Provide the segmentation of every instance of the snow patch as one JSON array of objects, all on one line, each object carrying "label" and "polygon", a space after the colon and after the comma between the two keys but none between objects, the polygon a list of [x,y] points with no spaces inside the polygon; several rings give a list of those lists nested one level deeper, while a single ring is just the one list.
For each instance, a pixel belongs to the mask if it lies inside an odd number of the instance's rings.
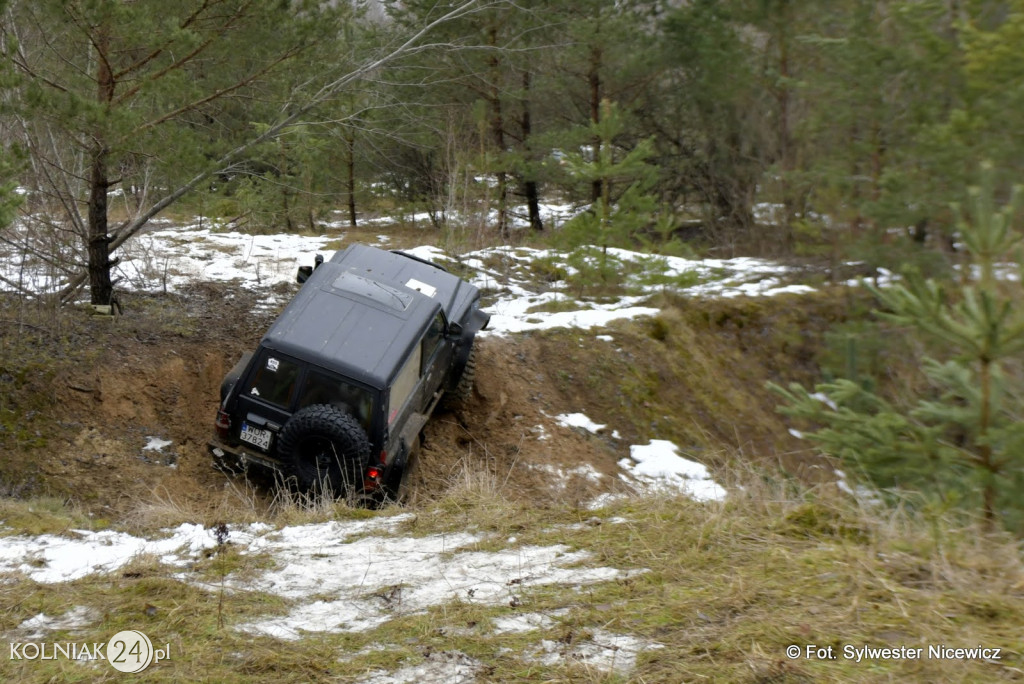
[{"label": "snow patch", "polygon": [[560,641],[542,640],[539,646],[529,651],[524,659],[548,665],[555,665],[567,661],[574,661],[586,666],[606,672],[627,675],[635,668],[637,657],[642,651],[664,648],[662,644],[632,636],[616,634],[600,629],[594,629],[589,639],[574,642],[568,645]]},{"label": "snow patch", "polygon": [[825,404],[834,411],[838,411],[838,405],[829,397],[825,394],[821,392],[816,392],[809,395],[811,397]]},{"label": "snow patch", "polygon": [[628,494],[619,492],[619,493],[606,492],[599,495],[585,505],[587,510],[595,511],[623,500],[629,498]]},{"label": "snow patch", "polygon": [[[592,557],[588,551],[573,551],[566,545],[514,547],[491,553],[465,549],[484,539],[484,535],[465,532],[414,537],[390,536],[400,524],[413,518],[412,513],[353,521],[336,521],[274,529],[262,523],[229,530],[228,542],[241,553],[268,553],[280,564],[255,578],[227,577],[229,588],[265,591],[293,601],[289,615],[255,619],[238,627],[245,632],[295,640],[310,632],[367,631],[398,616],[422,612],[426,608],[453,600],[493,605],[516,601],[530,587],[553,584],[572,587],[614,580],[634,573],[607,567],[582,567]],[[153,555],[165,564],[181,568],[202,552],[218,545],[212,530],[184,523],[163,539],[150,540],[115,531],[72,531],[78,538],[50,535],[4,538],[0,547],[0,572],[21,572],[39,583],[68,582],[90,575],[114,572],[140,555]],[[77,609],[58,619],[40,615],[21,624],[25,630],[66,629],[92,618]],[[601,476],[584,468],[582,477]]]},{"label": "snow patch", "polygon": [[499,617],[492,620],[494,634],[517,633],[526,633],[531,631],[544,630],[548,629],[554,625],[555,621],[552,616],[559,617],[568,613],[568,609],[559,609],[548,614],[536,613],[528,613]]},{"label": "snow patch", "polygon": [[678,455],[678,447],[670,441],[652,439],[648,445],[634,445],[630,447],[630,458],[620,460],[619,465],[644,486],[657,490],[678,490],[697,501],[723,501],[728,492],[711,478],[709,471],[703,464],[686,459]]},{"label": "snow patch", "polygon": [[422,663],[405,667],[390,673],[380,670],[372,671],[368,677],[358,680],[360,684],[469,684],[476,681],[476,672],[482,668],[480,662],[458,651],[435,652],[426,655]]},{"label": "snow patch", "polygon": [[565,427],[581,428],[594,434],[598,433],[606,428],[606,424],[598,424],[590,419],[584,413],[572,413],[570,414],[561,414],[555,417],[558,424]]},{"label": "snow patch", "polygon": [[97,612],[87,606],[75,606],[59,617],[51,617],[41,613],[18,624],[17,631],[24,633],[23,640],[36,640],[44,638],[49,634],[56,631],[71,631],[83,628],[93,623],[100,618]]},{"label": "snow patch", "polygon": [[833,473],[837,476],[836,485],[841,491],[854,497],[861,505],[869,506],[877,506],[882,504],[883,500],[879,492],[863,485],[856,485],[851,487],[844,471],[835,468]]},{"label": "snow patch", "polygon": [[147,436],[147,443],[144,445],[143,450],[161,451],[166,447],[172,444],[172,440],[166,440],[156,436]]},{"label": "snow patch", "polygon": [[[490,605],[516,600],[525,588],[550,584],[574,586],[614,580],[628,573],[610,567],[574,567],[592,557],[588,551],[571,551],[567,546],[526,546],[494,552],[478,552],[463,549],[484,539],[483,535],[467,533],[437,534],[424,537],[367,537],[351,541],[324,532],[323,526],[313,525],[285,528],[282,533],[257,538],[249,546],[250,550],[268,551],[285,565],[246,582],[229,578],[229,584],[240,588],[251,587],[297,601],[289,615],[254,620],[238,627],[244,631],[290,640],[311,632],[367,631],[398,616],[419,613],[431,606],[457,599]],[[315,602],[303,602],[307,597],[318,596]]]},{"label": "snow patch", "polygon": [[560,489],[564,489],[569,479],[573,477],[580,477],[589,481],[595,484],[599,484],[603,477],[602,473],[598,472],[590,463],[583,463],[577,466],[565,468],[549,464],[531,464],[527,466],[532,470],[539,470],[547,473],[553,476],[552,483]]},{"label": "snow patch", "polygon": [[143,555],[155,555],[165,564],[182,566],[202,550],[217,545],[212,532],[199,525],[185,523],[171,531],[170,536],[164,539],[148,540],[121,532],[70,530],[77,538],[52,535],[6,537],[0,545],[0,571],[21,572],[35,581],[44,584],[72,581],[88,575],[114,572],[136,557]]}]

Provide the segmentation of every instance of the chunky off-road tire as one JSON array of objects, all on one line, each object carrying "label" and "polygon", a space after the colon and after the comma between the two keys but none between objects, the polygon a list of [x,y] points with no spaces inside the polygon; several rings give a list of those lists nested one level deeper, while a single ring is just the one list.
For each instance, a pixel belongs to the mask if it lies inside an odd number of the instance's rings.
[{"label": "chunky off-road tire", "polygon": [[328,405],[311,405],[295,413],[281,431],[278,446],[278,455],[284,464],[285,476],[293,481],[299,491],[338,495],[344,494],[361,485],[370,452],[370,445],[366,433],[354,417],[338,408]]},{"label": "chunky off-road tire", "polygon": [[456,386],[445,396],[444,403],[447,408],[453,409],[461,407],[468,403],[472,398],[476,372],[476,349],[474,346],[471,350],[461,376]]}]

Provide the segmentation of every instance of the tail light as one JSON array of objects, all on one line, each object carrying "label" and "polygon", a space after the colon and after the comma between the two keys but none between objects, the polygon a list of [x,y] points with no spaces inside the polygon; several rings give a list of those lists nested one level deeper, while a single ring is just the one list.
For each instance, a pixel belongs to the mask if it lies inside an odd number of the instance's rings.
[{"label": "tail light", "polygon": [[215,429],[218,436],[222,439],[228,440],[231,426],[231,420],[229,415],[225,410],[221,409],[218,411],[215,423]]},{"label": "tail light", "polygon": [[376,490],[380,485],[380,479],[383,474],[386,465],[387,455],[386,451],[382,450],[380,456],[379,464],[368,467],[364,481],[364,491],[371,491]]}]

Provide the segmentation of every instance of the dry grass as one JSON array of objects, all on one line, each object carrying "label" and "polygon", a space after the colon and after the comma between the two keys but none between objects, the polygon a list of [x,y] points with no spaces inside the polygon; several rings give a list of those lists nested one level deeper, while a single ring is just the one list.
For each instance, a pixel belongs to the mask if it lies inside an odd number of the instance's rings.
[{"label": "dry grass", "polygon": [[153,534],[163,529],[172,528],[184,523],[199,524],[211,529],[221,523],[246,524],[261,522],[276,526],[299,525],[338,519],[356,519],[375,514],[354,500],[336,497],[329,491],[322,493],[300,493],[282,485],[269,488],[263,483],[257,484],[243,477],[225,479],[226,487],[215,500],[201,500],[176,497],[163,486],[158,486],[143,497],[138,498],[121,524],[126,530],[139,535]]},{"label": "dry grass", "polygon": [[[1020,624],[1024,623],[1024,570],[1017,541],[1003,535],[983,535],[972,521],[943,517],[927,519],[899,508],[866,508],[828,487],[807,488],[744,466],[727,474],[735,486],[727,502],[709,505],[672,497],[626,498],[596,513],[566,506],[530,507],[517,502],[498,475],[465,465],[453,471],[449,495],[417,511],[411,533],[475,529],[490,535],[478,548],[557,543],[590,551],[589,565],[645,570],[626,579],[584,587],[552,586],[524,591],[521,606],[484,606],[457,601],[422,613],[400,616],[367,633],[319,634],[288,644],[239,632],[232,627],[254,618],[285,611],[288,602],[257,590],[218,592],[224,577],[253,577],[273,559],[234,552],[213,555],[195,564],[193,582],[183,583],[154,558],[137,558],[114,578],[95,576],[63,585],[40,585],[14,578],[3,599],[1,627],[10,634],[22,621],[42,611],[57,616],[74,604],[88,607],[104,617],[65,639],[102,640],[122,628],[142,629],[158,642],[171,644],[173,659],[147,669],[147,681],[359,681],[360,673],[429,661],[431,653],[464,653],[481,662],[480,681],[555,682],[657,682],[702,681],[735,682],[1014,681],[1024,676]],[[611,674],[569,657],[549,665],[522,660],[518,655],[547,639],[569,653],[598,631],[632,635],[663,645],[641,653],[631,675]],[[1002,660],[873,660],[859,663],[841,656],[843,646],[970,647],[1002,647]],[[271,519],[279,525],[381,513],[358,512],[335,503],[281,499],[271,503]],[[64,662],[1,661],[0,675],[10,681],[40,681],[107,674]],[[497,634],[489,627],[491,619],[526,612],[554,615],[552,626],[534,632]],[[241,490],[223,504],[232,522],[247,522],[267,512],[262,502]],[[146,526],[173,525],[188,514],[167,496],[145,512]],[[836,660],[788,659],[784,649],[790,645],[832,647]]]},{"label": "dry grass", "polygon": [[98,529],[106,526],[106,521],[99,521],[92,519],[69,500],[58,497],[42,496],[26,501],[10,498],[0,498],[0,537],[15,534],[39,535],[44,534],[62,534],[72,528],[81,529]]}]

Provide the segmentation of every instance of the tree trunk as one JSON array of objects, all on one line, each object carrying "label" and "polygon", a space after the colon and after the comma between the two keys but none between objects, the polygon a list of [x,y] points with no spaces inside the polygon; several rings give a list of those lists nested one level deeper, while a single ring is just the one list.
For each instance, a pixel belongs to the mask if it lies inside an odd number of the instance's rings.
[{"label": "tree trunk", "polygon": [[788,81],[790,76],[789,49],[786,30],[788,22],[787,4],[783,10],[779,25],[779,60],[778,65],[780,82],[777,89],[778,118],[778,140],[782,172],[781,187],[784,211],[783,241],[786,251],[790,252],[794,246],[793,224],[796,212],[796,202],[791,184],[791,178],[795,169],[795,160],[792,148],[792,138],[790,130],[790,89]]},{"label": "tree trunk", "polygon": [[[602,56],[601,47],[595,46],[591,50],[590,69],[588,75],[590,91],[590,109],[591,119],[594,124],[600,123],[601,117],[601,86],[600,71]],[[602,181],[598,179],[592,182],[591,195],[591,203],[596,203],[602,194]],[[598,135],[593,142],[593,158],[596,163],[601,152],[601,141]]]},{"label": "tree trunk", "polygon": [[113,285],[110,271],[115,264],[110,261],[110,237],[108,233],[107,208],[107,191],[109,184],[107,173],[107,149],[101,146],[93,151],[90,178],[90,194],[88,204],[88,215],[89,235],[87,249],[90,286],[90,300],[92,304],[110,305],[113,298]]},{"label": "tree trunk", "polygon": [[[293,209],[290,199],[292,184],[292,176],[290,172],[290,163],[285,142],[283,138],[278,138],[278,145],[279,159],[277,171],[277,185],[280,189],[282,210],[284,215],[286,227],[286,231],[290,233],[295,231],[296,227],[293,221],[292,213]],[[273,176],[273,169],[269,172]]]},{"label": "tree trunk", "polygon": [[[507,237],[508,233],[507,214],[507,174],[503,167],[504,163],[503,157],[505,150],[504,127],[500,85],[500,62],[495,49],[490,61],[492,83],[491,98],[491,126],[492,136],[498,159],[498,168],[496,172],[498,197],[497,220],[497,231],[500,236]],[[497,29],[493,26],[489,32],[490,47],[497,48]]]},{"label": "tree trunk", "polygon": [[[881,129],[882,123],[876,122],[872,128],[871,179],[871,201],[876,204],[881,198],[881,183],[884,170],[886,149],[883,134]],[[877,220],[872,219],[870,225],[873,232],[879,236],[880,241],[886,242],[890,239],[886,233],[881,232]]]},{"label": "tree trunk", "polygon": [[286,186],[282,185],[281,189],[282,209],[285,217],[286,225],[286,232],[290,233],[295,231],[291,215],[291,210],[289,203],[287,188]]},{"label": "tree trunk", "polygon": [[354,133],[352,128],[346,129],[345,137],[347,149],[347,196],[350,228],[357,228],[357,220],[355,190],[354,138]]},{"label": "tree trunk", "polygon": [[985,479],[983,486],[983,507],[984,523],[987,529],[991,531],[995,526],[996,512],[996,479],[999,475],[1000,465],[994,462],[992,449],[989,439],[989,433],[991,422],[992,362],[986,358],[981,359],[980,380],[981,399],[978,435],[976,439],[978,451],[978,458],[984,471],[983,475]]},{"label": "tree trunk", "polygon": [[537,181],[532,177],[533,172],[530,166],[533,162],[530,137],[532,133],[532,126],[530,106],[530,99],[531,75],[529,71],[523,71],[523,90],[522,107],[520,123],[527,169],[524,173],[523,186],[528,208],[530,228],[535,232],[541,232],[544,228],[539,209],[539,189]]},{"label": "tree trunk", "polygon": [[[108,173],[108,150],[105,132],[98,126],[93,136],[95,142],[91,154],[88,209],[88,241],[87,248],[91,303],[97,305],[111,305],[113,298],[113,285],[110,272],[115,263],[110,261],[110,237],[108,232],[107,193],[110,183]],[[97,60],[97,101],[107,109],[114,98],[115,82],[108,62],[109,36],[107,28],[101,24],[94,37]]]}]

